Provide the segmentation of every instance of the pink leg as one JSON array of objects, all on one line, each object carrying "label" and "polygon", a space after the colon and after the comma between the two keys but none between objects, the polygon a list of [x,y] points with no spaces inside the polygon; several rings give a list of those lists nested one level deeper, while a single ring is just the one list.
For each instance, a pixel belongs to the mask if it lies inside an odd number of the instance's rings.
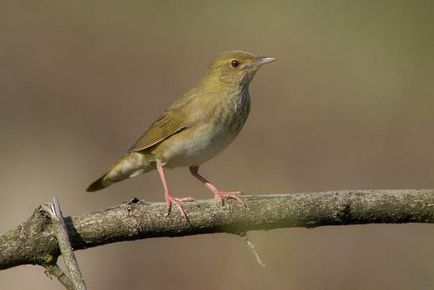
[{"label": "pink leg", "polygon": [[185,211],[182,206],[182,202],[194,201],[194,199],[190,197],[182,198],[180,198],[172,197],[169,191],[168,187],[164,173],[163,167],[161,165],[157,164],[157,168],[162,182],[165,193],[165,198],[167,206],[167,215],[171,214],[172,203],[175,204],[178,209],[183,217],[187,219],[187,215]]},{"label": "pink leg", "polygon": [[240,191],[234,192],[225,192],[220,190],[208,180],[198,173],[199,167],[197,166],[192,166],[188,169],[190,169],[191,174],[202,182],[207,188],[213,192],[216,199],[217,199],[223,204],[225,199],[234,199],[239,202],[244,203],[238,195],[242,194],[241,193]]}]

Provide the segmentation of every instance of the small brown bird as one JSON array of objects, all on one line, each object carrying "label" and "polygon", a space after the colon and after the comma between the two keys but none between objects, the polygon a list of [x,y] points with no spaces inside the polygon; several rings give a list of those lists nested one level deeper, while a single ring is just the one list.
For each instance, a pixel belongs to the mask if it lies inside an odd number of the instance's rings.
[{"label": "small brown bird", "polygon": [[189,167],[191,174],[202,182],[213,192],[215,197],[222,202],[230,198],[241,201],[238,196],[239,192],[224,192],[219,189],[198,172],[199,166],[213,157],[224,149],[227,145],[233,141],[243,126],[248,116],[250,108],[250,98],[248,90],[249,85],[257,70],[264,64],[274,61],[275,57],[258,57],[251,53],[237,50],[225,52],[217,56],[210,64],[207,72],[198,85],[176,100],[145,132],[123,157],[102,176],[87,188],[88,192],[97,191],[117,182],[157,169],[159,173],[164,189],[168,215],[171,211],[172,204],[175,204],[183,216],[187,217],[181,203],[194,200],[190,197],[184,198],[177,198],[172,196],[168,187],[164,173],[164,168]]}]

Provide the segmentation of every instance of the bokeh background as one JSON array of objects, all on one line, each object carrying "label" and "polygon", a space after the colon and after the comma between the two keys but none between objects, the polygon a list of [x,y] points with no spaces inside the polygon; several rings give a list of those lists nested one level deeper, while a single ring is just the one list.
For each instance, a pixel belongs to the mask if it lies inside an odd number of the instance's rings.
[{"label": "bokeh background", "polygon": [[[261,69],[251,86],[252,108],[248,122],[237,140],[223,153],[203,167],[202,172],[226,190],[241,190],[249,194],[320,191],[339,189],[428,188],[434,187],[434,3],[430,1],[201,1],[0,1],[0,232],[5,232],[25,220],[37,205],[58,196],[65,214],[76,214],[115,205],[134,196],[151,201],[163,201],[163,192],[157,173],[153,172],[93,194],[86,193],[85,188],[127,149],[143,131],[175,98],[195,84],[204,72],[210,59],[219,52],[230,49],[244,49],[258,54],[277,56],[278,61]],[[434,289],[434,226],[407,225],[375,225],[328,227],[313,229],[285,229],[248,233],[268,267],[262,269],[242,240],[232,235],[217,234],[178,238],[162,238],[114,244],[76,252],[89,289],[308,289]],[[22,266],[0,272],[0,289],[60,289],[60,284],[45,277],[40,267]],[[198,198],[210,198],[210,193],[183,168],[168,173],[169,183],[178,195],[191,194]]]}]

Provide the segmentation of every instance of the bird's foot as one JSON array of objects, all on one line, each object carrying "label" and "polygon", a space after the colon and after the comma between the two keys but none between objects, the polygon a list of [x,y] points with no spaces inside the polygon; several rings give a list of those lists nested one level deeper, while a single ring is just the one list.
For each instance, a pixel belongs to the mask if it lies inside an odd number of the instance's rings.
[{"label": "bird's foot", "polygon": [[179,198],[168,196],[166,200],[167,207],[167,211],[166,216],[169,216],[172,210],[172,204],[174,204],[180,212],[183,217],[188,220],[187,214],[186,213],[184,209],[182,204],[185,202],[191,202],[195,200],[195,199],[191,197]]},{"label": "bird's foot", "polygon": [[233,199],[245,205],[243,201],[239,196],[240,195],[242,195],[242,192],[238,191],[232,192],[216,191],[215,194],[215,198],[220,201],[221,204],[224,205],[224,201],[229,199]]}]

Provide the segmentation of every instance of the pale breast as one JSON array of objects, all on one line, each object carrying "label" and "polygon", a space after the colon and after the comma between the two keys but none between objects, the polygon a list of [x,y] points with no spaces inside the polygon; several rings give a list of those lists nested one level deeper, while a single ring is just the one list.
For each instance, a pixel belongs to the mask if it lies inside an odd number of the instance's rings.
[{"label": "pale breast", "polygon": [[198,166],[215,156],[230,144],[238,134],[243,126],[248,116],[250,108],[250,98],[247,89],[240,93],[237,97],[224,99],[212,112],[212,116],[205,121],[184,130],[170,137],[154,149],[152,153],[156,156],[156,160],[168,167]]}]

